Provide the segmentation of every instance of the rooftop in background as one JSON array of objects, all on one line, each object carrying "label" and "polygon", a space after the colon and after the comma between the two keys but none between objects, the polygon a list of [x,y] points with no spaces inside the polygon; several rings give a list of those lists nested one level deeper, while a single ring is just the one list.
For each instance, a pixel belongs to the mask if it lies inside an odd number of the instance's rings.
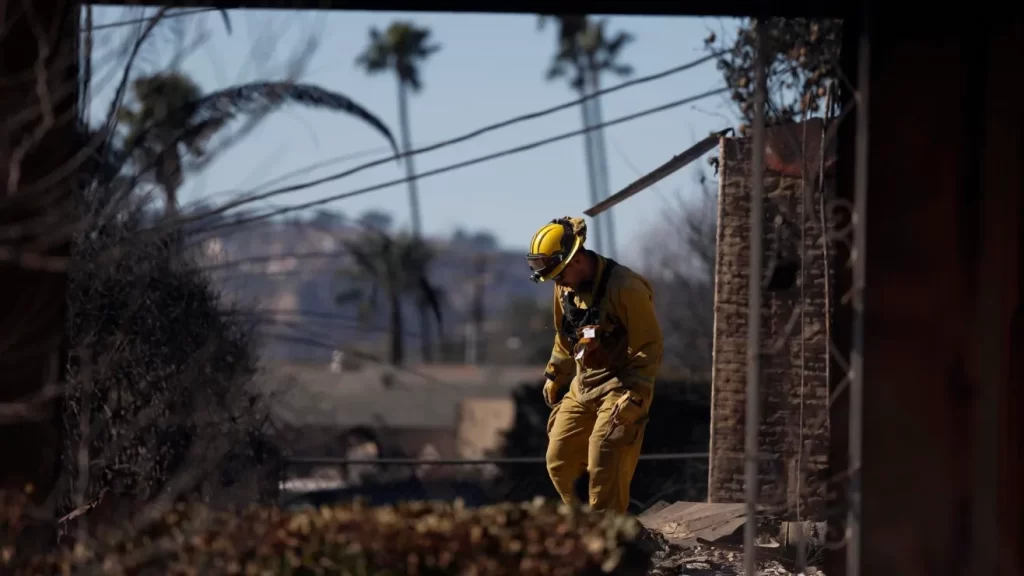
[{"label": "rooftop in background", "polygon": [[344,428],[361,425],[419,428],[454,427],[457,421],[457,412],[460,401],[469,398],[508,398],[517,387],[525,383],[537,383],[542,377],[543,366],[424,365],[401,368],[372,364],[349,370],[332,371],[330,363],[314,364],[267,362],[257,382],[260,389],[273,396],[273,415],[279,424],[294,427],[317,426],[334,426]]}]

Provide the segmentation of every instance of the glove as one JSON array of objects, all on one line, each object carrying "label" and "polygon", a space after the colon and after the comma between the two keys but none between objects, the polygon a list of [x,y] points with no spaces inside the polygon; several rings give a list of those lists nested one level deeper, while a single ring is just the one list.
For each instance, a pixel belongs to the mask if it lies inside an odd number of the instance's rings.
[{"label": "glove", "polygon": [[551,380],[547,380],[544,385],[543,392],[545,402],[549,407],[553,407],[558,401],[558,393],[561,388],[557,383]]}]

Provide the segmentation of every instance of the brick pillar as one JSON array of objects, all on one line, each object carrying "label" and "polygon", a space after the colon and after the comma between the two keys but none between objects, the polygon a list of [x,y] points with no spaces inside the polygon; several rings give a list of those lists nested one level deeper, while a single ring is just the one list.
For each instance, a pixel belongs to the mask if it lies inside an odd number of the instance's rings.
[{"label": "brick pillar", "polygon": [[[826,246],[821,231],[821,195],[817,186],[823,122],[817,119],[805,123],[769,128],[767,136],[764,212],[764,271],[767,279],[775,267],[777,286],[762,283],[761,405],[760,450],[764,457],[759,470],[760,504],[779,508],[778,516],[795,521],[798,493],[804,493],[800,504],[802,520],[824,520],[828,455],[828,370],[829,299]],[[748,138],[723,138],[720,145],[718,235],[717,240],[709,493],[710,502],[744,502],[744,440],[750,208],[752,141]],[[799,263],[803,187],[800,143],[806,134],[807,193],[810,197],[804,233],[805,249],[803,298],[806,303],[802,332],[800,319],[801,279],[799,267],[787,280],[784,263]],[[834,183],[826,170],[826,197]],[[830,147],[826,159],[835,157]],[[776,265],[780,251],[783,261]]]}]

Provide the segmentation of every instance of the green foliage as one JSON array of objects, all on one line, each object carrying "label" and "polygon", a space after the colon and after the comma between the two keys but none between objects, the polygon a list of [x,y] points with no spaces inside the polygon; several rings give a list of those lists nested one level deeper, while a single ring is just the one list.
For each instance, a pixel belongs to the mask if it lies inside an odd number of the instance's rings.
[{"label": "green foliage", "polygon": [[[766,65],[769,102],[766,106],[765,121],[769,125],[799,120],[805,112],[811,114],[820,111],[830,84],[836,84],[840,78],[841,20],[826,20],[771,18],[766,20],[767,40],[767,54]],[[731,43],[712,34],[704,41],[708,51],[731,50],[718,59],[718,64],[745,123],[741,130],[752,124],[754,109],[756,48],[759,23],[755,18],[743,22]],[[841,83],[836,88],[846,88]]]},{"label": "green foliage", "polygon": [[342,305],[358,301],[363,315],[379,308],[381,297],[386,298],[390,315],[389,328],[391,339],[390,362],[395,365],[401,364],[404,359],[404,318],[402,312],[402,302],[405,297],[411,297],[417,306],[432,313],[439,328],[443,322],[441,290],[430,281],[429,270],[435,253],[425,241],[404,233],[392,235],[383,230],[370,228],[357,240],[345,242],[346,249],[353,259],[353,265],[342,273],[363,286],[342,293],[337,296],[338,305]]},{"label": "green foliage", "polygon": [[92,543],[31,560],[9,572],[15,575],[50,575],[95,568],[110,576],[213,574],[272,574],[281,576],[331,574],[448,576],[452,575],[644,575],[651,564],[649,554],[640,543],[641,525],[633,518],[578,510],[542,501],[520,504],[505,504],[472,509],[442,502],[412,503],[372,508],[355,503],[288,513],[275,508],[253,507],[238,512],[218,513],[197,505],[177,505],[140,530],[101,529]]},{"label": "green foliage", "polygon": [[425,60],[440,49],[440,45],[429,43],[430,29],[421,28],[410,22],[395,21],[383,33],[376,27],[370,28],[370,45],[357,57],[356,64],[370,74],[392,71],[396,73],[401,83],[418,92],[422,87],[420,67]]},{"label": "green foliage", "polygon": [[[635,39],[630,33],[621,31],[611,36],[606,33],[607,20],[594,21],[583,15],[554,15],[559,25],[557,49],[546,74],[547,81],[567,78],[571,88],[578,91],[583,90],[588,82],[592,82],[603,73],[609,72],[617,76],[625,77],[633,74],[633,67],[618,61],[623,49]],[[548,17],[542,16],[540,22],[541,27]]]}]

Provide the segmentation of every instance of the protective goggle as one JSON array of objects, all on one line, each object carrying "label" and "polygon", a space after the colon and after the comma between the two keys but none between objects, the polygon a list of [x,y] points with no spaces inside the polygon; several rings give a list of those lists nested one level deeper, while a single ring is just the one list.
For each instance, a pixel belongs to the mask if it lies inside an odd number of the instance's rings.
[{"label": "protective goggle", "polygon": [[561,255],[531,255],[527,256],[527,260],[532,272],[530,280],[536,283],[546,280],[551,280],[561,274],[552,275],[562,263],[563,259]]}]

